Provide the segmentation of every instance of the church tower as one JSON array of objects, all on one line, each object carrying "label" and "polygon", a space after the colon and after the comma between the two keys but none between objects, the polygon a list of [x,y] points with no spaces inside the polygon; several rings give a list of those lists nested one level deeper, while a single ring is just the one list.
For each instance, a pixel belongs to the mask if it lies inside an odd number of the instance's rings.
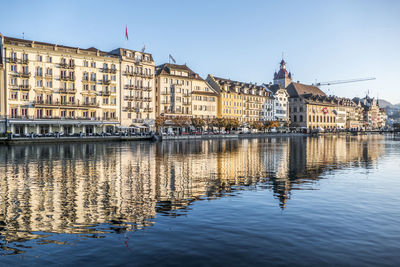
[{"label": "church tower", "polygon": [[281,88],[286,88],[292,81],[292,74],[286,70],[286,63],[283,58],[280,63],[280,69],[278,73],[276,71],[274,74],[274,84],[278,84]]}]

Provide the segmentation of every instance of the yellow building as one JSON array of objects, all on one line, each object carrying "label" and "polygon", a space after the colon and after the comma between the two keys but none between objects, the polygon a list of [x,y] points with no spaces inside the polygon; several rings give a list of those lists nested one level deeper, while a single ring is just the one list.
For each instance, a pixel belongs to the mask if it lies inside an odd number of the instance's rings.
[{"label": "yellow building", "polygon": [[185,65],[169,64],[167,63],[156,67],[156,114],[172,117],[174,116],[199,117],[205,119],[217,117],[217,98],[215,90],[195,72]]},{"label": "yellow building", "polygon": [[235,81],[227,79],[219,78],[209,74],[206,81],[219,93],[218,104],[218,109],[217,116],[225,118],[236,119],[244,123],[248,123],[254,121],[261,121],[263,116],[264,103],[270,98],[269,94],[263,86],[259,86],[255,84]]}]

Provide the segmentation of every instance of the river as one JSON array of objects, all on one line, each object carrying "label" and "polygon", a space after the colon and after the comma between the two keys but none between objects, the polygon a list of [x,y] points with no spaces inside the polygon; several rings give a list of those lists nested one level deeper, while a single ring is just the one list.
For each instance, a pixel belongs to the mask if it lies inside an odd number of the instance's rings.
[{"label": "river", "polygon": [[400,137],[379,135],[344,137],[282,137],[258,139],[149,142],[123,142],[0,146],[0,256],[0,266],[19,265],[27,266],[46,265],[68,266],[73,265],[119,266],[128,264],[134,266],[156,265],[161,266],[311,266],[337,265],[360,266],[400,266]]}]

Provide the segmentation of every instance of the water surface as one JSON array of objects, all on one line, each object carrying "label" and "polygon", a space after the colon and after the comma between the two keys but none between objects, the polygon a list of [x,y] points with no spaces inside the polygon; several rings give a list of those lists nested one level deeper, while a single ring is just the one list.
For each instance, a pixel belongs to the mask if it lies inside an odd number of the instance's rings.
[{"label": "water surface", "polygon": [[373,135],[354,137],[331,137],[309,138],[302,137],[153,143],[147,142],[105,143],[4,146],[0,147],[0,256],[0,265],[116,265],[210,266],[323,265],[391,266],[400,264],[400,139],[390,136]]}]

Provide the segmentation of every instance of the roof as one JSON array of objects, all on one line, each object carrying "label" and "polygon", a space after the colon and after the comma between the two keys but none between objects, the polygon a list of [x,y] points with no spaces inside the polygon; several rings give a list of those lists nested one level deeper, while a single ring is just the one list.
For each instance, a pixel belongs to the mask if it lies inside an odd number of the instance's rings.
[{"label": "roof", "polygon": [[238,92],[235,90],[239,89],[238,93],[245,94],[252,94],[251,92],[246,90],[256,90],[256,94],[258,93],[259,95],[266,96],[271,96],[271,93],[265,89],[264,85],[259,85],[251,83],[241,82],[228,79],[224,78],[216,77],[210,74],[209,73],[207,80],[215,90],[219,93],[227,86],[230,93],[231,92]]},{"label": "roof", "polygon": [[186,66],[186,64],[182,65],[166,63],[163,64],[156,67],[156,75],[165,75],[180,76],[178,75],[172,74],[171,70],[176,70],[187,71],[188,73],[188,78],[193,79],[203,80],[199,75]]},{"label": "roof", "polygon": [[306,103],[322,105],[331,106],[349,106],[356,107],[357,105],[354,101],[348,98],[339,97],[333,96],[328,96],[324,95],[324,96],[309,94],[305,94],[300,97],[305,100]]},{"label": "roof", "polygon": [[312,85],[309,85],[298,83],[293,82],[286,88],[290,97],[298,97],[307,94],[322,96],[326,96],[326,94],[321,90],[317,87]]}]

